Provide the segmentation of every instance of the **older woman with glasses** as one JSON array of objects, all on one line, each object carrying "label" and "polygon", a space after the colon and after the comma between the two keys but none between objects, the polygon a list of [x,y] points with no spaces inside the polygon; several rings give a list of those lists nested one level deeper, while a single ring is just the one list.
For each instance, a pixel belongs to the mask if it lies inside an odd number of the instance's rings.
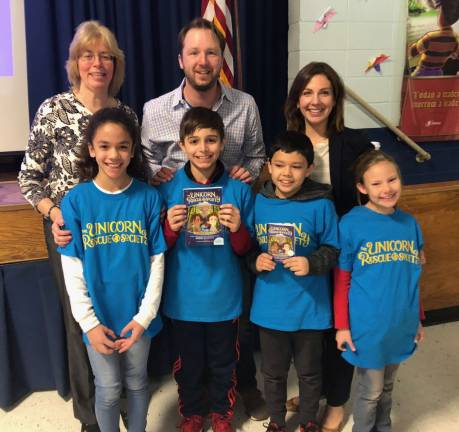
[{"label": "older woman with glasses", "polygon": [[69,90],[51,97],[43,102],[39,108],[32,125],[27,148],[18,178],[21,190],[25,197],[44,217],[44,229],[49,257],[55,276],[62,305],[67,339],[70,384],[73,403],[74,415],[82,424],[81,431],[99,431],[94,411],[94,384],[80,328],[73,318],[61,268],[60,256],[56,251],[55,241],[60,245],[65,245],[70,239],[70,231],[59,230],[64,224],[60,208],[60,203],[65,194],[78,183],[79,176],[76,167],[76,163],[86,127],[91,116],[97,111],[106,107],[119,107],[125,110],[137,120],[135,113],[128,107],[115,98],[124,80],[125,68],[124,53],[119,47],[115,37],[109,29],[96,21],[88,21],[79,24],[69,49],[69,57],[66,64],[67,75],[71,86]]}]

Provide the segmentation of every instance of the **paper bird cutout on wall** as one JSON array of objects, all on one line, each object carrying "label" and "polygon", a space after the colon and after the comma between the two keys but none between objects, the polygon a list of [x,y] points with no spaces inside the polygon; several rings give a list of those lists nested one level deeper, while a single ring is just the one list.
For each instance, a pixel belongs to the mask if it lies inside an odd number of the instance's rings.
[{"label": "paper bird cutout on wall", "polygon": [[322,29],[327,27],[327,25],[332,18],[337,14],[335,10],[331,7],[328,7],[319,18],[315,21],[313,29],[313,33],[314,33]]},{"label": "paper bird cutout on wall", "polygon": [[369,61],[366,69],[365,70],[365,74],[369,71],[374,68],[377,72],[381,73],[381,64],[389,59],[391,57],[384,54],[381,54]]}]

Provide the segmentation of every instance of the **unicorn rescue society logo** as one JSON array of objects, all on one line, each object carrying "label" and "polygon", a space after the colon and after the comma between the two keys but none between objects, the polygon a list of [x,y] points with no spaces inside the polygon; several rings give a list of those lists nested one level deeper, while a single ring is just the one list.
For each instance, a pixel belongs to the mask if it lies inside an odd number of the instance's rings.
[{"label": "unicorn rescue society logo", "polygon": [[142,226],[142,222],[140,221],[112,221],[91,223],[87,223],[86,226],[82,231],[82,237],[84,249],[91,248],[96,246],[120,243],[134,243],[147,245],[147,232]]},{"label": "unicorn rescue society logo", "polygon": [[415,247],[415,242],[406,240],[385,240],[387,241],[367,242],[363,247],[362,245],[357,256],[362,266],[380,263],[403,261],[412,264],[420,264],[419,252]]}]

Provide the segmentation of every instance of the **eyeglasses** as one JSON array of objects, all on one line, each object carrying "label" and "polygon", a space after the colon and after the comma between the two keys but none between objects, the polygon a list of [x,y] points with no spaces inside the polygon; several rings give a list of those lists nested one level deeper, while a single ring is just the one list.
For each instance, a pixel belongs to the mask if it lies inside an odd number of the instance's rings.
[{"label": "eyeglasses", "polygon": [[87,63],[92,63],[95,59],[97,57],[101,63],[112,63],[116,57],[112,55],[107,53],[101,53],[95,54],[91,52],[87,52],[78,57],[83,61]]}]

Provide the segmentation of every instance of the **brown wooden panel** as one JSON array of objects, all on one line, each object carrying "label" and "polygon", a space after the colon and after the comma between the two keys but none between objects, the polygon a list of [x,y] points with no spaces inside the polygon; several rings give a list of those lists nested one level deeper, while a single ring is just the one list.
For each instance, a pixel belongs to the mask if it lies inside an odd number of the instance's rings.
[{"label": "brown wooden panel", "polygon": [[0,264],[41,259],[45,259],[48,257],[44,238],[42,222],[42,217],[38,214],[28,205],[9,205],[7,206],[0,206]]},{"label": "brown wooden panel", "polygon": [[[445,182],[441,183],[405,186],[403,192],[400,207],[416,217],[422,228],[425,244],[427,262],[424,267],[421,282],[421,287],[423,303],[426,310],[431,310],[455,306],[459,305],[459,182]],[[29,205],[9,205],[0,207],[0,263],[5,263],[47,258],[47,253],[43,233],[41,217]]]},{"label": "brown wooden panel", "polygon": [[424,267],[421,282],[421,289],[423,302],[425,310],[431,310],[455,306],[459,306],[459,181],[439,183],[405,186],[400,204],[401,208],[416,217],[423,231],[427,261]]}]

